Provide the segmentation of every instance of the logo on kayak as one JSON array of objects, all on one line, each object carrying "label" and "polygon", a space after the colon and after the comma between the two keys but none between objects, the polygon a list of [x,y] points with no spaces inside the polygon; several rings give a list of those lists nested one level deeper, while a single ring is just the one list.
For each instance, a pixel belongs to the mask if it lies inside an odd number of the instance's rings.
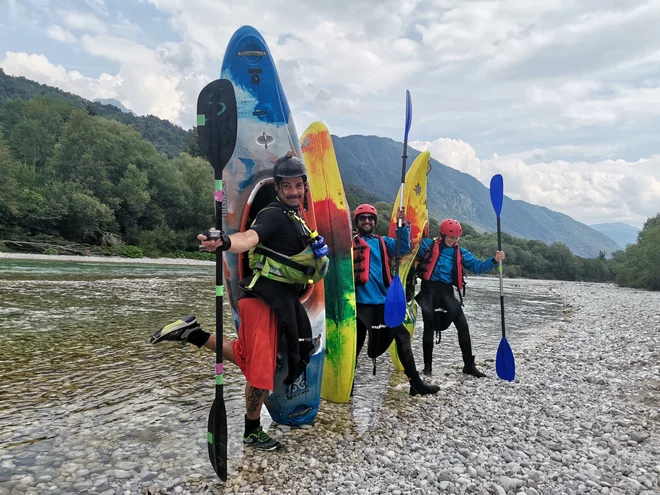
[{"label": "logo on kayak", "polygon": [[301,147],[304,148],[308,147],[311,143],[311,139],[310,136],[306,136],[301,142]]},{"label": "logo on kayak", "polygon": [[287,399],[291,400],[296,398],[302,395],[307,393],[308,389],[307,382],[305,378],[305,372],[296,379],[294,383],[287,388]]},{"label": "logo on kayak", "polygon": [[418,183],[417,183],[414,189],[415,192],[417,196],[420,196],[421,194],[421,185]]}]

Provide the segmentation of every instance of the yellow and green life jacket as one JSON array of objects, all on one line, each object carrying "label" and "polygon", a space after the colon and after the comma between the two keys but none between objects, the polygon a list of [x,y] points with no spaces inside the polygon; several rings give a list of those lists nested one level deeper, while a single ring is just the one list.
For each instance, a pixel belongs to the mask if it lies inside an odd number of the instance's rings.
[{"label": "yellow and green life jacket", "polygon": [[265,247],[261,243],[249,250],[249,267],[254,271],[254,276],[246,289],[251,290],[260,276],[284,283],[310,285],[322,280],[328,272],[329,260],[326,255],[316,259],[310,242],[319,235],[316,231],[312,231],[298,214],[291,210],[286,211],[291,220],[300,224],[307,236],[306,248],[301,252],[291,256],[284,255],[271,249]]}]

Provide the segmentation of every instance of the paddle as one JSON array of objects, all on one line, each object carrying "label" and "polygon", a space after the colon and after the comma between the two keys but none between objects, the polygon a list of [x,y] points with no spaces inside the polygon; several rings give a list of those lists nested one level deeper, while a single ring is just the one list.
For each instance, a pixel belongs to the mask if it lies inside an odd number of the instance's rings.
[{"label": "paddle", "polygon": [[[502,338],[498,347],[496,358],[496,371],[498,376],[504,380],[513,381],[515,377],[515,362],[513,354],[505,335],[504,301],[503,294],[503,273],[502,262],[500,259],[498,269],[499,273]],[[498,252],[502,250],[500,215],[503,201],[503,179],[501,175],[497,174],[492,177],[490,184],[490,191],[491,201],[496,214],[497,220]]]},{"label": "paddle", "polygon": [[[237,106],[233,85],[229,80],[219,79],[210,83],[200,92],[197,103],[197,126],[199,147],[214,168],[215,190],[215,226],[222,231],[223,190],[222,172],[233,154],[237,138]],[[209,414],[207,434],[209,457],[214,470],[221,480],[226,481],[227,477],[227,420],[223,392],[223,359],[222,355],[223,339],[223,280],[222,251],[216,250],[216,377],[215,398]]]},{"label": "paddle", "polygon": [[[386,296],[384,315],[384,321],[387,326],[392,328],[397,327],[404,322],[407,307],[404,289],[398,273],[401,257],[400,253],[401,233],[403,223],[401,219],[398,220],[396,251],[395,263],[393,277]],[[412,105],[410,92],[406,89],[406,107],[405,128],[402,161],[401,180],[399,193],[400,197],[400,209],[403,208],[404,200],[405,171],[406,169],[408,136],[411,125],[412,115]]]}]

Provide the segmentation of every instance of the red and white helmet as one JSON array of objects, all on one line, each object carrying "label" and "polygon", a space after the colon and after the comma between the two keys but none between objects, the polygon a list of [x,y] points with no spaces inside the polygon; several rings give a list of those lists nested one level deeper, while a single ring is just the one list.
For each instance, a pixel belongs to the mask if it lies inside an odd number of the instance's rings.
[{"label": "red and white helmet", "polygon": [[377,211],[375,207],[369,204],[362,204],[357,207],[354,213],[354,220],[356,221],[358,216],[362,214],[372,214],[376,219],[377,221]]},{"label": "red and white helmet", "polygon": [[446,219],[440,224],[439,229],[441,236],[460,237],[462,236],[462,228],[459,222],[453,219]]}]

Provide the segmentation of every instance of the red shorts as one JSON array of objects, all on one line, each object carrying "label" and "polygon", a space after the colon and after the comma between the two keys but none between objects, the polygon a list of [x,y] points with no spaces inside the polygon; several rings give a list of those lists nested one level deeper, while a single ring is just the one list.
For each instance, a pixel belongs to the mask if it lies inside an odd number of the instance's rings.
[{"label": "red shorts", "polygon": [[241,322],[239,327],[238,338],[233,344],[233,351],[237,364],[243,373],[247,381],[255,388],[272,391],[274,386],[274,379],[277,355],[277,345],[278,335],[276,318],[268,306],[261,299],[250,297],[239,299],[238,304],[238,310]]}]

